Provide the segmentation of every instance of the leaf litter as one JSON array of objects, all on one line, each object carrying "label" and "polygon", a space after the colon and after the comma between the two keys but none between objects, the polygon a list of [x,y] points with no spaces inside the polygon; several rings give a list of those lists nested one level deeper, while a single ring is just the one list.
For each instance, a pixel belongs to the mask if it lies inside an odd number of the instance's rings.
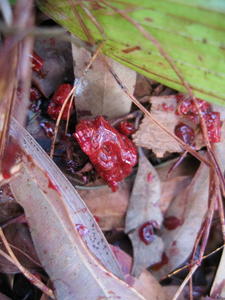
[{"label": "leaf litter", "polygon": [[[22,164],[18,165],[20,172],[1,182],[9,182],[16,200],[24,209],[28,225],[18,224],[15,216],[15,224],[7,225],[14,213],[0,219],[1,224],[6,224],[4,234],[11,248],[3,248],[9,255],[1,253],[7,261],[6,265],[0,263],[3,274],[21,272],[45,292],[53,293],[44,284],[41,288],[38,280],[30,275],[29,271],[41,273],[38,259],[52,281],[57,299],[85,299],[91,294],[93,299],[118,299],[177,299],[185,294],[191,299],[209,294],[209,290],[212,280],[208,282],[205,273],[211,272],[202,259],[209,234],[211,222],[219,222],[213,214],[214,210],[224,219],[221,209],[221,195],[218,189],[218,179],[221,184],[221,193],[223,193],[223,141],[214,145],[210,144],[210,139],[218,140],[220,133],[217,111],[221,111],[221,118],[223,122],[223,109],[214,106],[212,111],[204,111],[196,123],[177,112],[178,108],[177,93],[143,77],[139,76],[134,90],[136,74],[115,62],[95,53],[95,49],[88,45],[89,52],[84,48],[72,45],[73,52],[69,42],[61,42],[51,38],[46,40],[37,39],[35,49],[44,60],[44,67],[41,73],[34,69],[32,84],[40,90],[41,96],[28,111],[31,115],[28,126],[34,137],[49,152],[50,137],[47,130],[51,127],[54,133],[55,122],[47,109],[54,92],[60,84],[73,83],[73,63],[75,78],[83,85],[76,90],[77,81],[75,79],[75,110],[68,118],[67,122],[55,123],[58,134],[55,140],[54,163],[19,124],[12,120],[11,133],[18,140],[22,150]],[[119,122],[129,121],[127,125],[137,129],[132,138],[127,130],[128,136],[139,148],[139,161],[128,178],[120,184],[116,192],[111,191],[93,167],[73,137],[78,119],[91,119],[102,114],[119,132],[122,127]],[[126,248],[129,254],[133,249],[133,257],[128,257],[118,248],[110,248],[97,224],[105,231],[125,232],[131,240],[131,245]],[[223,255],[211,293],[213,297],[223,296]],[[203,274],[202,281],[193,277],[192,287],[182,290],[197,268],[198,261],[203,261],[199,269]],[[199,100],[193,99],[192,113],[198,115],[202,104]],[[141,115],[133,114],[134,110],[129,97],[145,115],[138,127]],[[167,278],[167,274],[171,278],[168,286],[162,288],[160,279]],[[89,281],[89,290],[81,289],[82,283]],[[114,152],[107,145],[106,154],[113,156]],[[65,175],[78,190],[83,202],[65,176]],[[196,297],[196,289],[202,284],[204,288]],[[17,240],[12,241],[14,232],[19,229]],[[92,58],[94,58],[87,73],[83,73]],[[184,274],[178,269],[183,267],[191,271]],[[189,137],[185,140],[181,134],[183,129]],[[203,161],[200,165],[190,154]],[[64,175],[56,167],[55,163],[64,171]],[[33,244],[30,238],[27,228],[30,228]],[[124,12],[118,12],[130,21]],[[193,168],[187,165],[187,160],[193,164]],[[22,241],[27,235],[27,244]],[[191,95],[188,84],[184,84]],[[16,260],[13,253],[15,253],[21,265]],[[204,135],[200,134],[202,125]],[[180,283],[184,278],[183,284],[179,287]],[[165,56],[164,49],[160,52]]]}]

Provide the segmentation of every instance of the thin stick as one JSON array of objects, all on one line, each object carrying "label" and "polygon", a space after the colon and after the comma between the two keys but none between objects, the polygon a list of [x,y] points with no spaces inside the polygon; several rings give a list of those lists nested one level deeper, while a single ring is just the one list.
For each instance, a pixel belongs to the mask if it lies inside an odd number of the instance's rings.
[{"label": "thin stick", "polygon": [[198,267],[197,263],[196,265],[193,266],[188,274],[182,283],[179,287],[172,299],[173,300],[177,300],[179,297],[181,293],[185,286],[188,282],[197,269]]},{"label": "thin stick", "polygon": [[0,249],[0,254],[10,261],[12,263],[23,273],[26,278],[44,293],[53,299],[55,299],[54,295],[52,290],[50,289],[42,282],[35,276],[22,266],[14,254],[6,238],[2,229],[0,227],[0,236],[2,240],[4,245],[8,252],[10,256],[9,256],[1,250]]}]

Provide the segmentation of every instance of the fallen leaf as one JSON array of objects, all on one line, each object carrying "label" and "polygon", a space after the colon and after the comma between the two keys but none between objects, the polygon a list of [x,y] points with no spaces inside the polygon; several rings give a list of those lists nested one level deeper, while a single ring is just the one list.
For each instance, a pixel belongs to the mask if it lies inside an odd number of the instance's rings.
[{"label": "fallen leaf", "polygon": [[129,236],[132,242],[134,259],[132,271],[132,275],[139,276],[144,269],[160,260],[163,250],[163,243],[160,237],[154,234],[154,240],[148,244],[144,243],[140,238],[139,230],[141,226],[147,222],[151,222],[156,225],[157,228],[160,228],[162,220],[162,214],[160,210],[159,203],[161,190],[159,177],[155,169],[146,157],[141,149],[139,149],[139,162],[138,169],[131,195],[129,201],[125,224],[125,231]]},{"label": "fallen leaf", "polygon": [[[160,128],[156,125],[146,116],[145,116],[138,130],[133,136],[133,140],[137,146],[138,146],[150,149],[155,153],[157,157],[162,157],[167,152],[182,152],[182,149],[177,142]],[[177,105],[176,97],[173,95],[169,96],[157,97],[151,97],[151,113],[154,118],[163,125],[170,131],[173,133],[176,125],[179,121],[180,117],[175,114],[176,105]],[[165,110],[163,105],[167,105],[170,109]]]},{"label": "fallen leaf", "polygon": [[119,248],[114,246],[111,246],[112,249],[118,261],[125,276],[133,287],[143,296],[144,296],[145,300],[169,300],[165,297],[164,290],[164,289],[152,275],[149,271],[145,270],[144,270],[138,278],[133,277],[130,275],[132,264],[132,260],[131,256],[130,256]]},{"label": "fallen leaf", "polygon": [[124,182],[120,184],[118,190],[112,193],[111,189],[107,186],[101,187],[97,189],[87,190],[81,190],[77,189],[79,194],[86,204],[92,213],[96,218],[98,223],[102,230],[106,230],[119,229],[117,230],[124,228],[124,220],[127,209],[130,192],[130,184],[128,181],[124,181]]},{"label": "fallen leaf", "polygon": [[184,192],[180,194],[174,199],[165,216],[164,222],[171,220],[170,229],[169,231],[165,226],[162,232],[162,237],[165,247],[165,253],[168,259],[168,263],[164,264],[158,271],[153,273],[159,278],[160,278],[173,270],[182,264],[186,260],[187,260],[191,253],[197,236],[208,208],[208,197],[209,175],[209,167],[202,163],[192,180]]},{"label": "fallen leaf", "polygon": [[[102,115],[110,118],[119,117],[130,112],[131,105],[131,101],[127,95],[123,91],[116,82],[100,57],[98,56],[85,76],[82,87],[80,85],[76,91],[76,109],[78,118]],[[113,60],[106,57],[107,61],[122,81],[129,89],[130,92],[133,93],[136,79],[136,72],[133,71]],[[91,54],[84,48],[80,48],[74,45],[72,46],[73,56],[75,63],[75,77],[80,79],[83,75],[83,72],[91,58]]]},{"label": "fallen leaf", "polygon": [[[21,136],[20,145],[25,153],[22,158],[23,162],[23,166],[18,176],[12,179],[10,186],[17,201],[23,206],[37,253],[42,264],[54,285],[56,295],[57,299],[68,300],[72,298],[81,299],[87,299],[91,296],[92,299],[98,299],[107,297],[127,299],[143,299],[143,297],[113,274],[121,276],[120,268],[97,224],[82,201],[79,197],[75,190],[47,155],[29,134],[16,122],[12,122],[11,133],[12,137]],[[86,287],[88,283],[88,290]]]}]

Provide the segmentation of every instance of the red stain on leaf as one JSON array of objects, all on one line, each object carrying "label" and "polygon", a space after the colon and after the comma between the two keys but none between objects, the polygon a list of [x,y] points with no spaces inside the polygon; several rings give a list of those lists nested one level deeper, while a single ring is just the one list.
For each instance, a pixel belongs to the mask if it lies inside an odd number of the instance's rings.
[{"label": "red stain on leaf", "polygon": [[156,228],[158,228],[158,226],[157,222],[153,221],[151,221],[144,223],[139,229],[139,236],[142,242],[143,242],[147,245],[148,245],[153,241],[155,237],[154,230]]},{"label": "red stain on leaf", "polygon": [[166,217],[163,224],[164,224],[164,227],[169,230],[173,230],[177,228],[178,226],[182,225],[182,221],[181,220],[174,216],[168,216],[170,217]]},{"label": "red stain on leaf", "polygon": [[133,47],[127,48],[121,51],[127,54],[133,52],[134,51],[141,50],[141,47],[139,46],[135,46]]}]

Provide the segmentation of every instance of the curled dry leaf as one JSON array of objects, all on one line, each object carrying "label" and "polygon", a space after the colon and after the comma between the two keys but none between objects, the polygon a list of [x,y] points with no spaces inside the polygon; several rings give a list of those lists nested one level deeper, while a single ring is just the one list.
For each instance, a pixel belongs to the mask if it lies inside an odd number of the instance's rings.
[{"label": "curled dry leaf", "polygon": [[174,200],[166,213],[164,223],[171,221],[163,231],[162,236],[165,246],[165,253],[169,262],[162,266],[155,274],[158,277],[162,277],[182,264],[191,254],[195,240],[201,227],[203,221],[208,208],[209,178],[209,169],[206,165],[202,163],[192,180],[184,192],[178,195]]},{"label": "curled dry leaf", "polygon": [[[130,112],[131,102],[129,98],[118,85],[108,70],[101,58],[102,57],[97,57],[93,63],[91,68],[85,76],[83,86],[79,86],[76,91],[76,109],[78,118],[102,115],[112,118],[121,116]],[[131,93],[133,93],[136,79],[136,72],[133,71],[113,60],[108,58],[106,58],[108,62],[124,83],[129,89]],[[79,48],[73,44],[72,49],[75,62],[75,77],[79,78],[83,76],[83,72],[91,58],[91,54],[84,48]]]},{"label": "curled dry leaf", "polygon": [[106,230],[119,229],[124,228],[124,217],[127,210],[129,197],[130,193],[130,184],[128,181],[124,181],[124,182],[120,184],[117,191],[112,193],[111,189],[107,186],[96,189],[90,190],[78,190],[78,192],[81,197],[85,202],[87,206],[95,217],[98,223],[102,230]]},{"label": "curled dry leaf", "polygon": [[71,298],[82,299],[89,299],[90,294],[92,299],[110,298],[133,299],[142,299],[144,298],[131,288],[124,282],[114,275],[110,271],[119,276],[122,276],[121,272],[116,260],[96,223],[86,207],[72,186],[35,141],[17,122],[12,122],[11,133],[14,138],[20,136],[20,145],[25,153],[22,158],[23,162],[23,166],[19,176],[12,179],[10,186],[17,201],[23,206],[37,253],[42,264],[53,283],[57,299],[70,300]]},{"label": "curled dry leaf", "polygon": [[[136,145],[139,146],[150,149],[155,153],[157,157],[163,157],[165,152],[182,152],[182,149],[179,145],[173,138],[169,136],[160,128],[151,121],[148,117],[144,117],[139,129],[133,136],[133,139]],[[162,124],[169,130],[172,132],[174,132],[175,127],[179,120],[179,116],[175,115],[176,104],[177,106],[176,98],[173,94],[172,96],[155,97],[151,97],[151,105],[152,103],[151,112],[153,117]],[[164,107],[166,104],[169,109],[165,110]]]},{"label": "curled dry leaf", "polygon": [[52,38],[40,38],[36,39],[35,44],[35,50],[40,57],[44,60],[44,64],[41,71],[43,75],[33,72],[32,78],[35,85],[37,86],[44,96],[48,98],[56,89],[62,82],[70,82],[74,79],[73,71],[71,43],[67,41],[63,41],[58,39]]},{"label": "curled dry leaf", "polygon": [[154,235],[152,242],[147,244],[140,239],[140,232],[139,234],[140,227],[149,222],[156,225],[159,229],[162,221],[162,214],[160,210],[159,204],[161,188],[160,187],[160,180],[155,169],[145,156],[141,149],[139,149],[139,162],[138,169],[131,195],[125,222],[125,232],[128,233],[132,242],[134,257],[132,272],[133,276],[139,276],[144,269],[160,260],[163,250],[163,242],[158,236]]}]

